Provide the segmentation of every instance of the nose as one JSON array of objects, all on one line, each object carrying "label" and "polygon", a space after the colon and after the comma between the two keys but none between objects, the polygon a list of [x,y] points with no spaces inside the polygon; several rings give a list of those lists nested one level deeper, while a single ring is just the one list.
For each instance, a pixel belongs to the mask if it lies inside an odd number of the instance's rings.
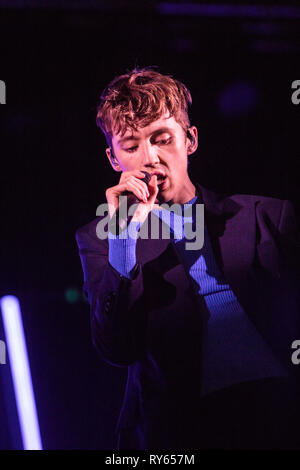
[{"label": "nose", "polygon": [[150,144],[145,144],[142,149],[142,160],[143,166],[148,167],[152,167],[156,164],[160,162],[157,152],[157,149],[153,148],[155,147]]}]

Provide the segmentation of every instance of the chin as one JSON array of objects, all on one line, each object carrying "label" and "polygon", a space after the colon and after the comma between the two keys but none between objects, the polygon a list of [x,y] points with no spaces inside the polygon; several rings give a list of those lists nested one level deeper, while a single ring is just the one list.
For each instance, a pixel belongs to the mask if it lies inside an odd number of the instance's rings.
[{"label": "chin", "polygon": [[170,199],[165,196],[167,195],[160,193],[162,194],[158,193],[157,197],[155,202],[160,204],[168,201]]}]

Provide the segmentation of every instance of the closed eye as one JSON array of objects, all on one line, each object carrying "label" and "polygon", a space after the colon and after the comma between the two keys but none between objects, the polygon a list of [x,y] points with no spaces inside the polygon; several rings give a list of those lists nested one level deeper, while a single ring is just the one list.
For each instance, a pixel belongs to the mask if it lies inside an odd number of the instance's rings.
[{"label": "closed eye", "polygon": [[[167,138],[169,139],[161,139],[153,143],[156,145],[169,145],[172,141],[172,137]],[[126,152],[131,153],[135,152],[137,150],[138,146],[135,146],[131,147],[126,149],[125,148]]]},{"label": "closed eye", "polygon": [[126,150],[127,152],[132,153],[139,147],[135,146],[127,149]]},{"label": "closed eye", "polygon": [[155,142],[155,144],[162,145],[167,145],[171,143],[172,139],[171,137],[167,139],[162,139]]}]

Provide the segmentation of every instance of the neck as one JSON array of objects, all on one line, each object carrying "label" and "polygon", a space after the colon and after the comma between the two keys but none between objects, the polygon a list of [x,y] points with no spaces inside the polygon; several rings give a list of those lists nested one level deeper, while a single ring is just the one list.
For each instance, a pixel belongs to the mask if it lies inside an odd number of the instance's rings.
[{"label": "neck", "polygon": [[174,198],[173,203],[177,203],[182,205],[186,203],[196,196],[196,188],[189,178],[184,184],[180,193],[178,197]]}]

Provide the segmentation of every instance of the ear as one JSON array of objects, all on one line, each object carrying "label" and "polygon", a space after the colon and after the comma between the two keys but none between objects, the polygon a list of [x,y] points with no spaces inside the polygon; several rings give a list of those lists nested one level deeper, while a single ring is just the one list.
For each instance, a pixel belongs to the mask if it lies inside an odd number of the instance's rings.
[{"label": "ear", "polygon": [[117,160],[112,154],[110,147],[106,148],[106,154],[109,160],[111,165],[114,170],[119,172],[122,171],[119,164]]},{"label": "ear", "polygon": [[197,150],[198,146],[198,132],[196,126],[193,126],[189,128],[189,131],[190,137],[187,138],[187,154],[190,155],[194,153]]}]

